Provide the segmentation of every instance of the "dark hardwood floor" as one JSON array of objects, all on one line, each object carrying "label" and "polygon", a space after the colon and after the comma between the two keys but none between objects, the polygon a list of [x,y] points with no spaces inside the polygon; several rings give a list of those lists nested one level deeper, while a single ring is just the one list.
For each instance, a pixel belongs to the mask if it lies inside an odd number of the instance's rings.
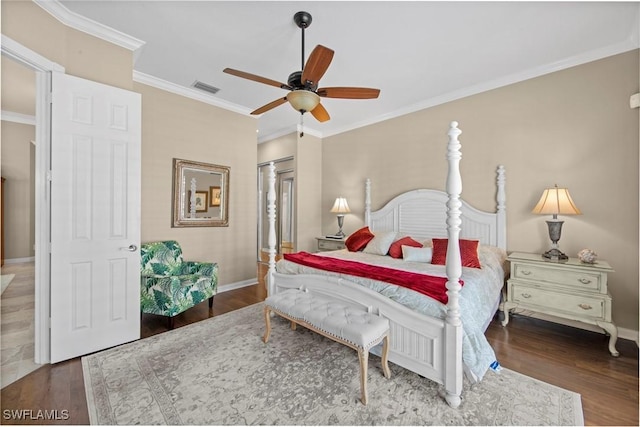
[{"label": "dark hardwood floor", "polygon": [[[603,335],[516,315],[504,329],[496,318],[488,329],[487,335],[497,354],[498,359],[503,366],[521,373],[581,394],[586,425],[638,425],[638,346],[632,341],[618,340],[618,349],[621,354],[618,358],[611,357],[607,349],[607,338]],[[80,357],[71,360],[53,365],[46,365],[4,388],[1,393],[2,424],[89,424]],[[241,308],[262,301],[265,297],[264,285],[255,285],[218,294],[215,298],[213,308],[209,309],[206,301],[176,317],[175,323],[176,328]],[[147,337],[167,331],[166,319],[158,316],[144,315],[141,328],[141,337]],[[11,410],[31,410],[30,419],[22,420],[11,419]],[[59,419],[36,419],[40,410],[45,410]]]}]

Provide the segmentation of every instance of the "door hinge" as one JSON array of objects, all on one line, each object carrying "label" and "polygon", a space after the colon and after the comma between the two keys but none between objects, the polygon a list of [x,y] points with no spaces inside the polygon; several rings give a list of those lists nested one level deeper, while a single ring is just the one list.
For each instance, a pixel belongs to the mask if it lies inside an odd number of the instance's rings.
[{"label": "door hinge", "polygon": [[52,180],[52,172],[51,170],[47,170],[46,173],[46,180],[49,182],[53,181]]}]

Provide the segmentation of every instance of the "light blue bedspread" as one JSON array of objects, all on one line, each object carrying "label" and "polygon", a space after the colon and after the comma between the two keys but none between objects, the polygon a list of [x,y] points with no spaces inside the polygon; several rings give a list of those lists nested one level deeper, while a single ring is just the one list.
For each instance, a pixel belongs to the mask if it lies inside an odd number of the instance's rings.
[{"label": "light blue bedspread", "polygon": [[[494,315],[498,305],[504,280],[504,272],[503,265],[507,254],[499,248],[487,246],[479,246],[479,257],[482,267],[481,269],[463,267],[461,279],[465,282],[459,297],[461,317],[463,325],[463,361],[467,376],[473,381],[479,381],[496,359],[495,353],[485,337],[484,332]],[[279,260],[276,266],[277,271],[284,274],[316,274],[337,276],[371,289],[417,312],[442,319],[446,318],[446,305],[420,293],[395,285],[369,279],[324,271],[283,260]],[[445,266],[418,262],[410,262],[385,256],[341,250],[319,253],[318,255],[356,261],[435,276],[446,277]]]}]

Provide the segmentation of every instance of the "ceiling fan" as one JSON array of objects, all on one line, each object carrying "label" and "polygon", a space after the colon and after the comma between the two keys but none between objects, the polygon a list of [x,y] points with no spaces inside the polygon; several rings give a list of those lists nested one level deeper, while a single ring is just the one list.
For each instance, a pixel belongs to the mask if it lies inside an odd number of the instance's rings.
[{"label": "ceiling fan", "polygon": [[293,20],[302,31],[302,71],[296,71],[290,74],[286,84],[270,79],[249,73],[229,68],[224,68],[223,72],[239,77],[288,90],[290,91],[286,96],[275,100],[251,112],[252,115],[259,115],[287,102],[296,110],[302,114],[309,112],[320,122],[328,121],[330,117],[327,111],[320,102],[320,97],[350,99],[371,99],[379,97],[380,89],[356,87],[328,87],[318,88],[318,83],[328,68],[334,55],[334,51],[322,45],[316,46],[305,63],[304,40],[305,30],[311,24],[312,18],[308,12],[300,11],[294,15]]}]

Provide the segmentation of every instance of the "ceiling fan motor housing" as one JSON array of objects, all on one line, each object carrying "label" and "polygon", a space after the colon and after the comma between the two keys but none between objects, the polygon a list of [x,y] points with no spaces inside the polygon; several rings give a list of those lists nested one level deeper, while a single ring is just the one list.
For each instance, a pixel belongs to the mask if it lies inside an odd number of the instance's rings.
[{"label": "ceiling fan motor housing", "polygon": [[317,84],[312,83],[308,82],[304,85],[301,80],[302,75],[302,71],[297,71],[290,74],[287,81],[288,85],[295,90],[301,89],[308,90],[315,92],[317,88]]}]

